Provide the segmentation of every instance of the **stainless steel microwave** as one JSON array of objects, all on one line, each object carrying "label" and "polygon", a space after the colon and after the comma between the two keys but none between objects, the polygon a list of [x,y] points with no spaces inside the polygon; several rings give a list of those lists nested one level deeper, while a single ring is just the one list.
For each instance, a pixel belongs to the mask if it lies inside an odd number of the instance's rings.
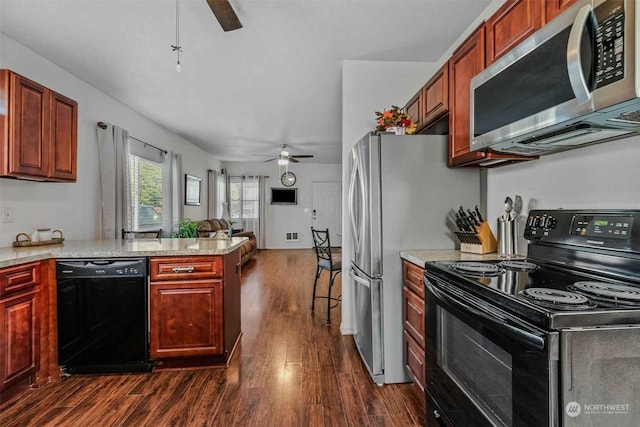
[{"label": "stainless steel microwave", "polygon": [[635,0],[579,0],[576,4],[544,26],[471,80],[471,151],[489,148],[494,151],[518,154],[542,155],[599,142],[626,137],[640,132],[640,68],[637,49],[640,45],[640,7]]}]

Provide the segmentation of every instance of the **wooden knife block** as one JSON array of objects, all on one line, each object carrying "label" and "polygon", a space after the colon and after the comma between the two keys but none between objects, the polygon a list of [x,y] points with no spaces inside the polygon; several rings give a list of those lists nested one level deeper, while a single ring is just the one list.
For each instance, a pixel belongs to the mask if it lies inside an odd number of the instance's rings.
[{"label": "wooden knife block", "polygon": [[460,248],[461,252],[480,254],[492,253],[497,251],[497,241],[490,228],[487,221],[483,221],[477,229],[477,233],[471,232],[456,232],[456,234],[461,243]]}]

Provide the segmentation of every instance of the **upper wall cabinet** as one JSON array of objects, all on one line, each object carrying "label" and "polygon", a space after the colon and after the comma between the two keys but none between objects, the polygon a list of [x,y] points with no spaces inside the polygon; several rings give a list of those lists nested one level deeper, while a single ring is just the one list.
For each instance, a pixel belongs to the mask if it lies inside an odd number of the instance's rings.
[{"label": "upper wall cabinet", "polygon": [[546,17],[545,15],[546,22],[550,22],[553,18],[561,13],[576,2],[578,0],[545,0],[545,7],[546,7],[545,11]]},{"label": "upper wall cabinet", "polygon": [[[486,22],[486,65],[489,65],[539,29],[544,25],[544,3],[540,0],[507,0],[505,4]],[[563,0],[554,0],[548,3],[561,3]]]},{"label": "upper wall cabinet", "polygon": [[435,74],[427,83],[424,87],[422,99],[422,119],[424,127],[430,127],[434,125],[449,113],[449,72],[448,63],[435,73]]},{"label": "upper wall cabinet", "polygon": [[77,103],[41,85],[8,70],[0,70],[0,133],[2,137],[2,150],[0,150],[0,176],[47,181],[75,181],[77,165]]},{"label": "upper wall cabinet", "polygon": [[416,132],[420,130],[423,126],[422,115],[422,89],[405,105],[405,110],[410,116],[412,120],[416,125]]},{"label": "upper wall cabinet", "polygon": [[485,25],[483,25],[470,35],[454,53],[449,62],[449,105],[450,109],[449,124],[449,167],[468,166],[493,167],[520,161],[536,159],[538,157],[529,157],[483,151],[470,151],[471,138],[470,131],[470,85],[471,79],[485,68]]}]

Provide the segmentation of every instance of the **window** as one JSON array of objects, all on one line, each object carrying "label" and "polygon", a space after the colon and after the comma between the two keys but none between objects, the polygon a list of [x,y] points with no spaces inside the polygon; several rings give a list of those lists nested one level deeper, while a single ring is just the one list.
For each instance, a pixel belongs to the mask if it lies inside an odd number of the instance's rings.
[{"label": "window", "polygon": [[229,184],[229,199],[230,218],[234,220],[255,219],[259,218],[259,201],[258,180],[245,180],[241,177],[230,177]]},{"label": "window", "polygon": [[164,196],[168,180],[164,178],[163,165],[163,152],[134,140],[130,139],[129,168],[129,199],[130,203],[129,210],[130,215],[127,219],[127,229],[139,231],[158,229],[163,227],[163,214],[165,203]]}]

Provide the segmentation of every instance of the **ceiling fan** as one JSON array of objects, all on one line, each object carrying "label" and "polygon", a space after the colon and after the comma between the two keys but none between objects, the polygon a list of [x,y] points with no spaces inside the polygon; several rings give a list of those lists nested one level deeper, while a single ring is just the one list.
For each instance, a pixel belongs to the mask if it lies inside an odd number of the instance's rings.
[{"label": "ceiling fan", "polygon": [[237,15],[228,0],[206,0],[210,8],[218,21],[225,32],[242,28],[242,26]]},{"label": "ceiling fan", "polygon": [[281,144],[281,150],[278,155],[279,156],[269,159],[265,160],[265,162],[273,161],[274,160],[278,160],[278,164],[285,165],[289,162],[298,163],[300,158],[313,158],[315,155],[292,155],[286,150],[287,144]]}]

